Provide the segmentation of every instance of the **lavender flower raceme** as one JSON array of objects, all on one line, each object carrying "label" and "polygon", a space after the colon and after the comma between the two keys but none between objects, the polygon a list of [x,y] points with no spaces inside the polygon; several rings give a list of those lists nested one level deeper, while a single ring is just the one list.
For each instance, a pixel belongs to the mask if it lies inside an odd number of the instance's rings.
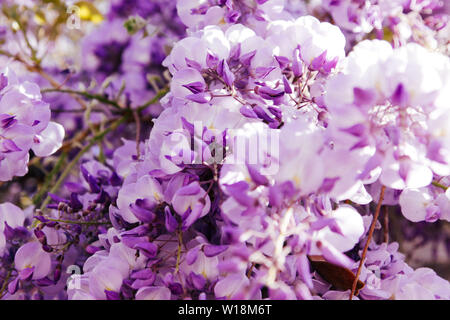
[{"label": "lavender flower raceme", "polygon": [[1,1],[0,22],[0,112],[0,299],[139,300],[374,300],[405,299],[450,300],[448,276],[450,201],[450,108],[450,62],[448,54],[448,12],[440,1],[352,1],[213,0],[76,2],[75,6],[37,1]]}]

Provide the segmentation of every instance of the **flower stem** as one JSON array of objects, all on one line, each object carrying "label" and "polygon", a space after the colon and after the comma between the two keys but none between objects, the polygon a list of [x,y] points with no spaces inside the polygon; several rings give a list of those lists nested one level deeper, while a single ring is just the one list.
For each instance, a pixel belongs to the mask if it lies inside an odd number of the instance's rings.
[{"label": "flower stem", "polygon": [[433,181],[432,184],[433,186],[443,189],[445,192],[448,188],[448,187],[436,181]]}]

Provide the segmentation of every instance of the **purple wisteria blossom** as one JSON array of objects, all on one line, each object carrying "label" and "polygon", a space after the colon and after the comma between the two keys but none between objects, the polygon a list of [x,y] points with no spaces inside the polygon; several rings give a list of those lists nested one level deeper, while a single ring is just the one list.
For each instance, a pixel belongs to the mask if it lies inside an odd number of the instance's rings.
[{"label": "purple wisteria blossom", "polygon": [[42,100],[39,88],[36,84],[27,81],[21,82],[11,69],[5,67],[0,74],[0,181],[6,181],[10,180],[15,176],[24,176],[28,171],[29,152],[30,148],[36,156],[41,157],[49,156],[55,152],[61,147],[64,136],[64,129],[60,124],[50,121],[51,110],[48,104]]},{"label": "purple wisteria blossom", "polygon": [[437,0],[327,0],[307,1],[279,0],[75,1],[52,3],[38,1],[0,1],[0,242],[0,299],[14,300],[450,300],[448,265],[450,254],[450,107],[449,6]]}]

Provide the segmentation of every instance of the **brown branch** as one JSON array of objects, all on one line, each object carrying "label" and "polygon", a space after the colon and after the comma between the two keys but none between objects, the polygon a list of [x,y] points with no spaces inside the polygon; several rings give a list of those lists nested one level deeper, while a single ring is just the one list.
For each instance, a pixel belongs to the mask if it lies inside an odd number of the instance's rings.
[{"label": "brown branch", "polygon": [[384,217],[383,234],[383,241],[386,243],[390,242],[389,241],[389,211],[388,206],[385,206],[384,209]]},{"label": "brown branch", "polygon": [[352,289],[350,295],[349,300],[353,300],[352,299],[355,293],[358,282],[359,277],[361,273],[364,262],[368,249],[371,240],[373,235],[377,220],[378,220],[379,215],[381,207],[384,197],[384,195],[386,187],[382,186],[380,193],[379,199],[373,219],[370,226],[366,243],[363,250],[355,279],[353,283]]},{"label": "brown branch", "polygon": [[140,157],[140,141],[141,125],[141,121],[138,113],[137,110],[133,110],[133,116],[135,121],[136,127],[136,138],[135,136],[136,146],[137,158],[139,161]]},{"label": "brown branch", "polygon": [[[13,55],[9,53],[2,50],[0,50],[0,54],[3,55],[7,56],[21,63],[26,67],[28,71],[37,73],[50,83],[55,89],[61,89],[64,85],[65,80],[62,84],[59,83],[43,70],[39,65],[31,64],[21,57],[19,54]],[[79,99],[81,98],[73,94],[73,98],[80,104],[83,109],[87,109],[86,105],[83,100]]]},{"label": "brown branch", "polygon": [[253,262],[250,267],[246,275],[248,279],[249,278],[250,280],[251,275],[256,264]]}]

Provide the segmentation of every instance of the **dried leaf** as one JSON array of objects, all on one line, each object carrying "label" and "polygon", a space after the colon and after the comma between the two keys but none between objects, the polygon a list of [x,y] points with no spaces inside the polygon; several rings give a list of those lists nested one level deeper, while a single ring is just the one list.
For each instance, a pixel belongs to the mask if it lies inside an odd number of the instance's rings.
[{"label": "dried leaf", "polygon": [[[356,277],[352,271],[347,268],[342,267],[328,262],[321,256],[312,255],[307,257],[308,258],[312,267],[322,278],[328,282],[334,287],[339,290],[351,290],[354,281]],[[357,295],[362,288],[364,287],[364,283],[362,281],[358,280],[355,294]]]}]

